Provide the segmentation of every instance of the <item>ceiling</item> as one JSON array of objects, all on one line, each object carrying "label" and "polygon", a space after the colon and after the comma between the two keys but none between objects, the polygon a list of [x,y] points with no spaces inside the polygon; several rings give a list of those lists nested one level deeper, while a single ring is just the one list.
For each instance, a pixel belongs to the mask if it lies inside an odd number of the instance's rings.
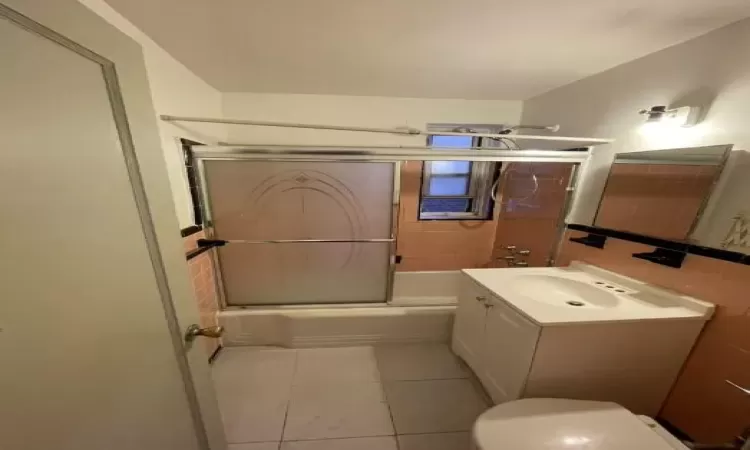
[{"label": "ceiling", "polygon": [[198,76],[223,92],[262,92],[444,98],[522,100],[697,36],[750,15],[750,0],[739,0],[105,0]]}]

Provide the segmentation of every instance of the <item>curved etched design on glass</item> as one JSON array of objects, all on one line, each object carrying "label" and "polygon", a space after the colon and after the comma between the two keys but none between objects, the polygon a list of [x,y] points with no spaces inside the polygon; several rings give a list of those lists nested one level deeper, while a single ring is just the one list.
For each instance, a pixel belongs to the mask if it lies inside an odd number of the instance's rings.
[{"label": "curved etched design on glass", "polygon": [[[319,194],[334,203],[344,214],[343,220],[346,225],[343,234],[329,238],[338,239],[363,239],[367,234],[367,213],[362,207],[356,194],[344,183],[332,176],[324,172],[315,170],[289,170],[268,177],[259,183],[257,187],[251,191],[244,203],[248,205],[237,214],[253,214],[248,224],[252,226],[257,224],[265,215],[268,204],[279,202],[288,193],[298,193],[300,201],[300,218],[308,221],[310,215],[323,212],[309,209],[306,200],[311,195]],[[359,251],[361,246],[355,243],[345,243],[349,248],[348,255],[340,267],[346,266]],[[290,239],[314,239],[322,237],[310,235],[300,235]],[[325,213],[331,213],[330,209]]]}]

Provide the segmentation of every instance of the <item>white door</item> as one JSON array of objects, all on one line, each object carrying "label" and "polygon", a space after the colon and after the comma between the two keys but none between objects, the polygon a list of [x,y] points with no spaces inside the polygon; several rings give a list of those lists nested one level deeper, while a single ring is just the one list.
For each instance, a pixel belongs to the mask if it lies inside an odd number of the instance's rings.
[{"label": "white door", "polygon": [[0,448],[11,450],[222,450],[225,446],[207,364],[199,346],[185,346],[180,333],[199,316],[188,284],[187,271],[166,175],[140,47],[76,1],[5,0],[0,7],[0,290]]},{"label": "white door", "polygon": [[471,367],[475,374],[479,374],[483,370],[482,361],[485,338],[485,319],[487,311],[485,306],[488,296],[485,290],[478,286],[466,275],[461,275],[461,281],[458,305],[456,312],[452,341],[452,350],[458,355]]}]

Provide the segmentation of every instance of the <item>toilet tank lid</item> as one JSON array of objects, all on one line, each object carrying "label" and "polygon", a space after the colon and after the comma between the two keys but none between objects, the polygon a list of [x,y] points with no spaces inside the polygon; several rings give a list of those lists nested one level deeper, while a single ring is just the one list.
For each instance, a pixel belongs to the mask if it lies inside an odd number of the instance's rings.
[{"label": "toilet tank lid", "polygon": [[479,449],[484,450],[498,450],[503,449],[526,450],[538,449],[551,450],[634,450],[675,450],[676,448],[655,432],[649,426],[628,410],[614,403],[563,399],[542,399],[538,398],[512,401],[495,406],[481,415],[474,425],[474,438]]}]

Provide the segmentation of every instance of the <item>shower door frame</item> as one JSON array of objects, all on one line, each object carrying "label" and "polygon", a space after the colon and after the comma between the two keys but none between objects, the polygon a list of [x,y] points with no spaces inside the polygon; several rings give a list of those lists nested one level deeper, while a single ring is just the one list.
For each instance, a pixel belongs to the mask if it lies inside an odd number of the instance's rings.
[{"label": "shower door frame", "polygon": [[[400,181],[401,161],[360,160],[304,159],[283,159],[269,158],[253,160],[260,162],[302,162],[319,163],[323,162],[338,163],[359,163],[366,162],[389,163],[393,165],[393,177],[390,219],[390,230],[387,273],[386,280],[386,295],[384,301],[380,302],[357,303],[273,304],[243,305],[233,305],[228,302],[224,286],[224,279],[218,252],[211,252],[211,261],[215,275],[214,279],[216,291],[218,295],[220,308],[223,310],[257,308],[277,309],[321,306],[319,307],[358,307],[379,306],[390,303],[392,299],[393,285],[396,269],[396,246],[398,223],[398,218],[400,207]],[[233,158],[204,156],[194,155],[197,167],[200,204],[203,222],[202,226],[207,239],[216,239],[212,221],[212,210],[210,196],[208,192],[205,161],[254,161],[243,158]]]},{"label": "shower door frame", "polygon": [[[432,161],[451,160],[503,162],[564,162],[573,164],[573,175],[578,173],[582,164],[588,160],[592,147],[588,147],[589,152],[573,152],[550,150],[505,150],[467,149],[474,154],[466,154],[467,150],[443,149],[424,147],[365,147],[250,145],[238,147],[232,146],[200,146],[192,148],[198,175],[199,203],[202,213],[202,227],[207,239],[217,239],[213,228],[211,201],[208,191],[205,161],[238,161],[334,163],[348,162],[371,163],[392,163],[394,168],[393,175],[389,261],[385,301],[368,303],[237,305],[228,304],[218,252],[210,252],[216,290],[221,310],[238,310],[259,308],[274,309],[345,307],[380,307],[391,304],[393,297],[393,286],[396,270],[398,228],[400,211],[401,164],[406,161]],[[570,209],[579,178],[572,175],[559,221],[563,225]],[[556,259],[564,235],[565,227],[561,225],[550,260]]]}]

